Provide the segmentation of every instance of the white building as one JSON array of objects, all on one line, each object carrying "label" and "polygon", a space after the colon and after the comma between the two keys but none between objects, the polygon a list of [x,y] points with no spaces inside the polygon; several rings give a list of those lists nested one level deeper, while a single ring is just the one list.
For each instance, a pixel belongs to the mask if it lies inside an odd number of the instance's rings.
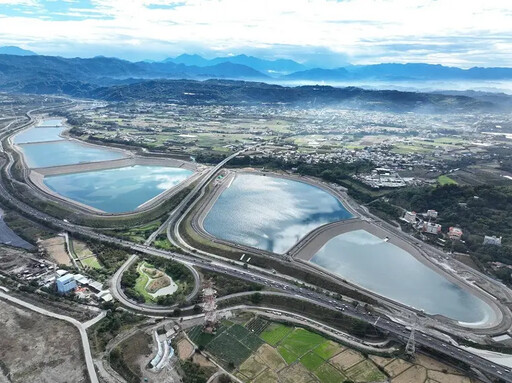
[{"label": "white building", "polygon": [[423,232],[425,232],[430,234],[434,234],[436,235],[440,233],[442,228],[440,224],[437,224],[429,222],[424,222],[423,227]]},{"label": "white building", "polygon": [[502,237],[490,236],[486,236],[488,235],[484,236],[483,245],[490,245],[501,246]]},{"label": "white building", "polygon": [[412,212],[407,211],[404,216],[404,220],[410,223],[415,223],[416,221],[417,214],[414,211]]},{"label": "white building", "polygon": [[438,212],[435,210],[430,209],[428,210],[427,211],[427,217],[430,218],[434,218],[434,219],[438,217]]}]

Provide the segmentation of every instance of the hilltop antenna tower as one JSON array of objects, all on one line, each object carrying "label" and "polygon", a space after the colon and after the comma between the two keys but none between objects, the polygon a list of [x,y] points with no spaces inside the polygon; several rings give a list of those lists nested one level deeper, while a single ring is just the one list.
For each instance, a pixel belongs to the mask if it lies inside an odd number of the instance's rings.
[{"label": "hilltop antenna tower", "polygon": [[205,314],[204,321],[204,331],[210,333],[215,332],[218,324],[217,311],[216,297],[217,292],[214,287],[214,283],[210,280],[206,280],[203,285],[202,295],[203,299],[203,309]]}]

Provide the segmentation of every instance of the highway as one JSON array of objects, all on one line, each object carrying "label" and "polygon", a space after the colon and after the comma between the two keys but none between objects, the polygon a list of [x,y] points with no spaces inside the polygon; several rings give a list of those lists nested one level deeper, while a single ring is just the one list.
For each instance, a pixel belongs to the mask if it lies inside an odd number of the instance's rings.
[{"label": "highway", "polygon": [[[271,287],[296,298],[307,300],[330,309],[343,311],[343,314],[374,324],[378,318],[360,309],[355,308],[343,301],[339,301],[326,294],[302,288],[278,276],[273,276],[254,269],[245,270],[235,265],[220,260],[210,261],[190,255],[180,254],[153,248],[97,233],[88,228],[62,221],[39,211],[28,205],[11,194],[5,186],[3,177],[0,177],[0,195],[11,205],[25,214],[39,221],[46,222],[64,231],[80,234],[96,240],[124,246],[138,252],[167,258],[191,265],[198,266],[208,270],[229,275]],[[502,379],[508,382],[512,382],[512,374],[509,369],[502,367],[462,349],[416,330],[416,342],[418,346],[425,346],[466,363],[493,377]],[[375,324],[376,328],[389,333],[402,340],[409,338],[410,330],[404,325],[382,318]],[[205,179],[192,190],[194,194],[181,203],[160,229],[164,228],[192,199],[195,195],[209,181]],[[8,161],[0,160],[0,165],[9,177],[13,162],[12,157],[8,155]],[[168,309],[162,309],[154,308],[150,310],[139,308],[139,310],[150,314],[158,313],[162,315],[169,314]],[[210,178],[232,157],[228,157],[222,165],[218,164],[209,174]],[[114,286],[118,286],[121,273],[117,273],[112,282]]]},{"label": "highway", "polygon": [[257,147],[259,145],[256,145],[250,148],[243,149],[229,156],[220,162],[210,170],[201,178],[193,189],[178,205],[169,215],[167,219],[156,231],[151,234],[145,242],[145,245],[150,245],[160,233],[166,229],[174,219],[176,216],[177,218],[186,206],[196,197],[197,193],[203,189],[223,166],[232,159],[236,157],[246,151],[251,150]]}]

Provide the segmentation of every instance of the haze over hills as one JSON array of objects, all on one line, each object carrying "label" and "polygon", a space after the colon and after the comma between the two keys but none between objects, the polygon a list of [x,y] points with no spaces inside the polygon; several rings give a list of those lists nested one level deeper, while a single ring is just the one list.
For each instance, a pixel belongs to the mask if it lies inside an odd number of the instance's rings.
[{"label": "haze over hills", "polygon": [[485,68],[475,67],[467,69],[420,63],[409,63],[405,64],[393,63],[382,63],[384,64],[366,65],[356,65],[333,69],[324,69],[316,68],[290,74],[284,77],[290,80],[321,80],[325,81],[334,80],[356,80],[367,79],[401,81],[416,80],[423,81],[455,79],[460,80],[485,80],[512,79],[512,68]]},{"label": "haze over hills", "polygon": [[[370,91],[354,87],[340,88],[325,86],[308,86],[290,87],[266,84],[275,81],[277,77],[271,77],[247,65],[219,60],[209,60],[213,65],[202,66],[171,62],[131,62],[115,58],[99,57],[85,59],[36,55],[31,56],[9,55],[0,55],[0,91],[47,94],[67,94],[72,96],[103,99],[113,101],[128,101],[141,100],[157,102],[202,103],[225,103],[229,104],[250,103],[327,104],[335,103],[372,109],[415,110],[432,108],[439,111],[448,110],[474,110],[495,109],[499,106],[510,105],[510,97],[490,98],[473,95],[445,94],[387,91]],[[384,78],[403,79],[458,78],[512,78],[512,68],[474,68],[469,70],[424,64],[381,64],[370,66],[353,66],[331,70],[313,69],[279,77],[286,86],[286,81],[299,79],[322,82],[326,79]],[[242,56],[239,61],[251,61],[264,65],[289,65]],[[180,61],[201,61],[200,56],[185,56]],[[190,81],[207,79],[242,80],[246,81]]]},{"label": "haze over hills", "polygon": [[496,104],[461,95],[449,95],[383,90],[377,91],[351,87],[339,88],[328,86],[307,86],[291,87],[255,82],[216,80],[199,81],[187,80],[151,80],[137,83],[98,88],[88,93],[90,97],[111,101],[135,101],[139,100],[163,103],[196,104],[253,104],[257,103],[301,105],[306,106],[339,105],[379,110],[410,111],[432,111],[485,110],[495,108]]},{"label": "haze over hills", "polygon": [[[21,71],[25,68],[33,66],[40,70],[53,70],[55,66],[68,66],[67,71],[95,76],[110,76],[118,78],[134,77],[143,78],[163,77],[168,78],[200,78],[256,79],[283,82],[289,81],[322,82],[392,81],[398,83],[407,81],[480,80],[512,80],[512,68],[502,67],[473,67],[468,69],[439,65],[420,63],[385,63],[369,65],[350,65],[333,69],[309,67],[293,60],[285,59],[268,60],[244,54],[207,59],[197,54],[183,54],[174,58],[168,58],[160,62],[148,61],[133,62],[116,58],[100,56],[92,58],[66,58],[54,56],[37,56],[36,53],[13,46],[0,47],[0,55],[10,55],[14,57],[3,57],[0,61],[3,65],[19,67]],[[16,58],[19,56],[30,57],[23,59]],[[0,76],[4,72],[0,70]]]}]

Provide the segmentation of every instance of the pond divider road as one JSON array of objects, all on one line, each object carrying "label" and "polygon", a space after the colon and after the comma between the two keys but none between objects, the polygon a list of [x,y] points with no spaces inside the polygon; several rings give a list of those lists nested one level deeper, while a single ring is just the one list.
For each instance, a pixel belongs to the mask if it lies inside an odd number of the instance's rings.
[{"label": "pond divider road", "polygon": [[166,229],[176,217],[178,217],[185,207],[196,197],[197,193],[203,189],[223,166],[227,163],[232,159],[245,152],[257,148],[260,144],[243,149],[229,156],[220,162],[209,171],[207,172],[193,189],[179,204],[169,215],[165,222],[154,232],[147,239],[144,244],[147,246],[151,244],[155,240],[158,235]]}]

